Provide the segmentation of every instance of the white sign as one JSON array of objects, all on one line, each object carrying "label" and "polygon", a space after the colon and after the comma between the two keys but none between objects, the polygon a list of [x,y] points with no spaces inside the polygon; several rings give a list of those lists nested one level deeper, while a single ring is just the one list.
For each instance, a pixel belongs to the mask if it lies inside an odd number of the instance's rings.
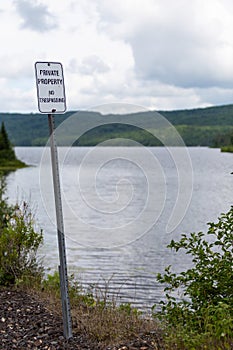
[{"label": "white sign", "polygon": [[37,86],[38,106],[40,113],[64,113],[66,110],[66,105],[65,90],[63,72],[62,64],[57,62],[35,62],[36,82]]}]

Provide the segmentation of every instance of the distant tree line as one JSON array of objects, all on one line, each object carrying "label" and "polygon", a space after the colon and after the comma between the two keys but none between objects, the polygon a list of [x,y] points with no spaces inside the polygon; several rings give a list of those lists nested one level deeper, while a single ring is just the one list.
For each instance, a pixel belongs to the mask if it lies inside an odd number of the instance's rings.
[{"label": "distant tree line", "polygon": [[[233,105],[221,106],[188,110],[166,111],[158,112],[165,117],[177,130],[187,146],[199,146],[220,147],[232,144],[233,124]],[[71,143],[76,146],[94,146],[107,140],[122,139],[129,139],[134,140],[145,146],[161,146],[163,142],[153,136],[153,134],[145,130],[136,127],[132,125],[128,125],[123,122],[124,116],[127,121],[127,115],[121,115],[122,123],[114,123],[114,115],[109,114],[104,116],[97,112],[79,111],[78,114],[81,119],[85,130],[85,122],[93,119],[93,125],[102,125],[88,131],[80,137],[76,137],[78,130],[67,130],[62,139],[60,145],[70,145]],[[49,136],[47,116],[40,114],[31,114],[0,113],[0,122],[4,122],[7,128],[12,143],[16,146],[43,146],[48,142]],[[134,113],[131,118],[142,121],[145,117],[154,117],[156,112],[152,111],[144,112]],[[75,113],[71,111],[61,115],[55,117],[56,126],[58,126]],[[163,136],[163,140],[169,140],[169,145],[173,145],[172,127],[168,127]],[[103,119],[103,125],[100,124]],[[109,124],[105,122],[109,120]]]}]

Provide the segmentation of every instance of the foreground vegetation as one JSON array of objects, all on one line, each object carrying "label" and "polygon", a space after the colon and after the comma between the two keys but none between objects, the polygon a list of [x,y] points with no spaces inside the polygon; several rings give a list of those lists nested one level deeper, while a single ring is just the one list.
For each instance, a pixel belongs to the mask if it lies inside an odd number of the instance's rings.
[{"label": "foreground vegetation", "polygon": [[42,277],[43,269],[42,264],[37,261],[37,251],[43,240],[43,236],[41,230],[39,233],[35,231],[34,224],[34,218],[28,206],[24,201],[22,204],[9,205],[5,197],[6,184],[3,175],[0,178],[0,285],[15,285],[21,282],[32,281],[32,279],[40,282]]},{"label": "foreground vegetation", "polygon": [[[43,237],[42,232],[35,229],[35,220],[28,206],[25,202],[14,205],[9,205],[5,196],[5,183],[4,178],[1,178],[0,185],[0,287],[20,289],[32,294],[46,303],[48,309],[54,312],[61,311],[60,288],[59,272],[45,276],[45,272],[41,261],[37,257],[38,250],[43,243]],[[96,288],[87,294],[73,276],[69,276],[69,291],[71,306],[74,332],[87,334],[93,343],[100,344],[104,347],[110,344],[119,343],[126,340],[131,339],[139,335],[156,331],[156,340],[159,335],[159,331],[156,320],[142,318],[140,313],[128,304],[118,306],[115,300],[109,300],[107,286],[105,291]]]},{"label": "foreground vegetation", "polygon": [[[159,317],[165,322],[167,337],[167,341],[173,349],[232,349],[233,345],[233,252],[233,206],[228,212],[221,215],[217,223],[209,223],[209,228],[207,234],[200,232],[187,235],[183,234],[181,239],[177,242],[172,240],[168,247],[178,252],[183,249],[186,253],[192,257],[192,267],[178,274],[173,273],[171,266],[167,267],[164,275],[158,274],[158,281],[165,285],[165,289],[167,302],[162,304],[162,310]],[[174,297],[174,292],[179,292],[179,302]]]},{"label": "foreground vegetation", "polygon": [[[146,317],[128,304],[119,305],[116,300],[109,300],[107,285],[105,290],[93,289],[90,293],[85,292],[73,276],[69,278],[69,289],[73,322],[75,331],[85,333],[95,341],[105,346],[130,339],[137,334],[153,334],[156,339],[156,349],[177,349],[186,350],[198,349],[232,349],[233,341],[233,284],[232,280],[233,270],[233,235],[232,231],[233,223],[233,206],[227,214],[222,214],[217,223],[210,223],[207,235],[201,232],[183,236],[179,242],[172,241],[168,247],[178,252],[183,249],[186,253],[192,257],[192,267],[178,274],[174,273],[171,266],[167,267],[164,274],[158,274],[157,278],[160,283],[164,284],[167,301],[161,303],[161,309],[156,304],[153,310],[153,317]],[[43,266],[36,253],[43,242],[43,236],[41,230],[36,230],[34,217],[26,203],[9,205],[5,196],[5,180],[1,177],[0,188],[0,286],[14,286],[25,289],[47,303],[49,308],[55,310],[60,309],[59,277],[57,272],[45,277]],[[178,289],[180,293],[178,301],[174,296],[174,292]]]}]

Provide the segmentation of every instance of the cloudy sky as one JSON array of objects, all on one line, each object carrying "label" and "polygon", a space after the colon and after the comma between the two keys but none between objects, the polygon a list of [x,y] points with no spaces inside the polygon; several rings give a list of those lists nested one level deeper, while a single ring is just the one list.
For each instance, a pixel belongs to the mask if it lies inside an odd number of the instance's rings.
[{"label": "cloudy sky", "polygon": [[64,70],[68,110],[89,109],[99,105],[119,102],[140,105],[148,109],[167,110],[229,104],[233,102],[233,0],[9,0],[0,2],[1,49],[0,54],[0,112],[38,112],[37,103],[34,65],[35,61],[57,61],[62,63]]}]

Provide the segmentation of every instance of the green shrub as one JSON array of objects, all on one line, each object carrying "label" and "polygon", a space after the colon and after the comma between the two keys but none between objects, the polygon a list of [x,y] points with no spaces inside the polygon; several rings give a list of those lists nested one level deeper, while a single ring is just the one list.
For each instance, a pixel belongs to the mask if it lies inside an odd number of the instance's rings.
[{"label": "green shrub", "polygon": [[[201,232],[188,235],[183,234],[179,242],[172,240],[168,247],[176,251],[184,249],[186,254],[192,257],[193,266],[185,271],[178,274],[173,273],[170,266],[167,267],[164,274],[158,274],[157,279],[160,283],[165,284],[165,289],[167,301],[162,303],[162,309],[160,316],[173,331],[169,333],[170,341],[179,344],[180,348],[195,349],[201,348],[205,344],[214,349],[230,349],[233,331],[233,230],[233,206],[228,213],[221,215],[217,223],[208,223],[209,228],[206,235]],[[174,292],[182,290],[183,298],[178,302],[174,297]]]},{"label": "green shrub", "polygon": [[5,179],[1,173],[0,174],[0,234],[2,233],[2,229],[7,225],[8,218],[12,213],[14,208],[7,203],[7,199],[5,196],[6,184]]},{"label": "green shrub", "polygon": [[17,205],[13,206],[8,205],[6,199],[4,199],[5,187],[5,182],[2,177],[0,180],[0,212],[1,216],[0,221],[0,284],[4,285],[13,284],[22,280],[27,280],[34,278],[41,278],[43,269],[41,264],[37,260],[36,254],[39,247],[42,243],[43,239],[42,231],[37,233],[35,230],[34,219],[29,207],[24,201],[21,206]]}]

